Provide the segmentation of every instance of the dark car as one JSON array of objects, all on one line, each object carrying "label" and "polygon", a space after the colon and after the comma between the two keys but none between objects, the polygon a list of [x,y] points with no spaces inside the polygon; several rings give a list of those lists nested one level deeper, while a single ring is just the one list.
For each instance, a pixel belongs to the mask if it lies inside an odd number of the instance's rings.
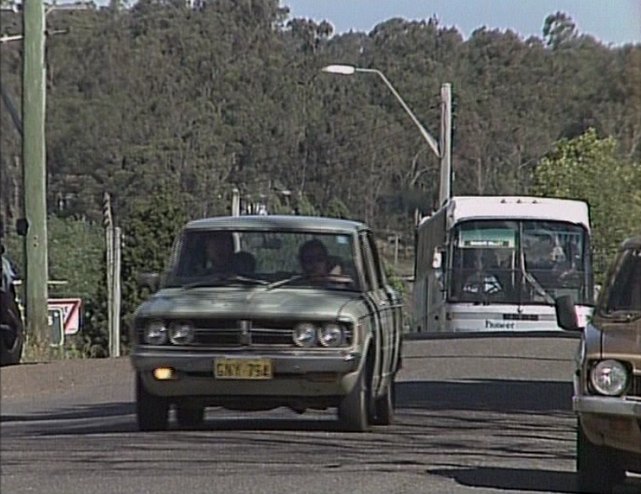
[{"label": "dark car", "polygon": [[599,493],[610,493],[615,485],[625,480],[627,471],[641,473],[641,235],[623,243],[611,268],[605,284],[600,293],[593,316],[585,328],[579,326],[571,297],[559,297],[556,304],[557,318],[560,326],[567,330],[576,331],[583,330],[577,358],[574,385],[573,407],[578,417],[577,432],[577,469],[580,492]]},{"label": "dark car", "polygon": [[169,267],[160,280],[160,288],[136,310],[131,339],[133,343],[131,358],[136,374],[137,417],[140,430],[167,429],[170,406],[175,407],[178,425],[189,428],[203,423],[205,406],[217,406],[235,410],[265,410],[283,406],[299,411],[336,407],[345,430],[364,431],[372,424],[386,425],[392,422],[394,380],[401,363],[402,299],[387,281],[371,229],[361,222],[327,218],[292,216],[237,216],[195,220],[186,225],[176,241]]},{"label": "dark car", "polygon": [[18,305],[15,283],[17,276],[14,268],[5,253],[4,246],[0,245],[0,255],[1,259],[0,268],[0,366],[12,365],[20,362],[22,354],[24,341],[24,327],[21,312]]}]

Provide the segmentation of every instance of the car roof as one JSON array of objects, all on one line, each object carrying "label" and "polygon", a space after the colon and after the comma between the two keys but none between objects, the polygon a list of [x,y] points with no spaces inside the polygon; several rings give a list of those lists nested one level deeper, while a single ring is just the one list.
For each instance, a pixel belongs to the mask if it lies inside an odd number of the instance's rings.
[{"label": "car roof", "polygon": [[639,235],[628,238],[622,242],[620,249],[621,250],[626,250],[637,249],[641,248],[641,235]]},{"label": "car roof", "polygon": [[352,220],[333,218],[291,215],[243,215],[239,216],[223,216],[206,218],[189,221],[184,230],[202,230],[217,229],[240,230],[244,229],[267,230],[288,230],[341,233],[353,233],[364,230],[369,230],[368,226],[361,222]]}]

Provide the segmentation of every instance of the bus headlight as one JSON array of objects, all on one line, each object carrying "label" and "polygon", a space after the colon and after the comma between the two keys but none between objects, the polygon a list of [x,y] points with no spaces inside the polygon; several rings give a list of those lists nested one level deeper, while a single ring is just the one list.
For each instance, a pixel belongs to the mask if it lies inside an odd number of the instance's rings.
[{"label": "bus headlight", "polygon": [[335,323],[325,323],[319,330],[318,335],[320,344],[325,347],[337,347],[342,345],[344,341],[344,335],[343,328],[339,325]]},{"label": "bus headlight", "polygon": [[163,321],[158,320],[154,320],[149,322],[146,327],[144,333],[144,339],[145,343],[153,345],[161,345],[167,342],[167,329]]},{"label": "bus headlight", "polygon": [[619,396],[627,389],[629,375],[626,366],[620,362],[615,360],[605,360],[599,362],[590,369],[590,381],[594,390],[603,395],[612,396]]}]

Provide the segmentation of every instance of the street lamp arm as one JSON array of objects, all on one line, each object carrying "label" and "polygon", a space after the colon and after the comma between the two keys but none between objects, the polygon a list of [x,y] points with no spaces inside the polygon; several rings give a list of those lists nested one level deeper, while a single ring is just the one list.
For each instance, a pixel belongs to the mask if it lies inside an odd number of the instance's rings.
[{"label": "street lamp arm", "polygon": [[390,82],[382,72],[376,69],[358,68],[353,69],[357,72],[375,73],[380,77],[396,98],[418,128],[421,134],[428,143],[434,153],[438,157],[442,157],[440,152],[438,143],[423,126]]}]

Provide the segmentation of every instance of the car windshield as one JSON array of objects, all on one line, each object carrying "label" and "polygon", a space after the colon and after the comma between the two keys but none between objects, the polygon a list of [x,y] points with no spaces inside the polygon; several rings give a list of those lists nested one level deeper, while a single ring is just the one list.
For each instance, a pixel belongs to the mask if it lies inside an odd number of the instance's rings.
[{"label": "car windshield", "polygon": [[600,310],[605,315],[614,315],[624,313],[636,315],[641,315],[641,249],[628,249],[623,252],[616,261],[608,278],[608,282],[604,288],[603,299]]},{"label": "car windshield", "polygon": [[320,287],[339,290],[357,290],[358,286],[354,257],[354,241],[351,235],[339,233],[315,233],[296,231],[216,230],[191,230],[187,229],[179,238],[174,248],[172,258],[164,285],[168,287],[182,287],[186,289],[210,286],[258,286],[270,289],[281,287]]}]

